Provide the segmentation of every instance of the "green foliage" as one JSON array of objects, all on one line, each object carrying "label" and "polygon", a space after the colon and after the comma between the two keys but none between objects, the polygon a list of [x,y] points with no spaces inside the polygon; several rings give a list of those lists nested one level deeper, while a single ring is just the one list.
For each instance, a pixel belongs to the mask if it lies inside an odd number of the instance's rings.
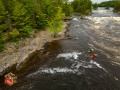
[{"label": "green foliage", "polygon": [[61,20],[60,22],[53,20],[50,22],[49,23],[49,28],[48,29],[52,32],[54,37],[56,37],[61,30],[62,30],[62,25],[63,27]]},{"label": "green foliage", "polygon": [[20,38],[19,39],[20,34],[18,30],[17,29],[13,29],[9,34],[9,39],[14,42],[17,42]]},{"label": "green foliage", "polygon": [[[29,37],[31,33],[34,29],[44,29],[49,27],[50,31],[52,31],[54,36],[58,36],[57,35],[62,29],[62,20],[65,16],[67,17],[72,16],[73,11],[73,7],[72,7],[70,2],[68,1],[70,0],[0,0],[0,48],[2,48],[6,42],[11,41],[18,41],[19,39]],[[87,14],[91,12],[91,10],[87,8],[89,8],[90,4],[87,2],[91,0],[84,0],[86,1],[85,14]],[[84,11],[83,9],[82,13]],[[82,8],[84,8],[83,6]]]},{"label": "green foliage", "polygon": [[96,3],[92,5],[94,10],[97,10],[99,6],[100,5]]},{"label": "green foliage", "polygon": [[[42,7],[39,2],[37,4],[35,0],[28,0],[26,3],[28,4],[26,6],[27,12],[30,16],[30,20],[29,20],[31,25],[33,26],[31,27],[38,29],[42,29],[46,28],[47,24],[47,22],[46,13],[45,15],[42,11],[42,8],[40,7]],[[42,0],[41,1],[41,5],[43,3]]]},{"label": "green foliage", "polygon": [[73,9],[74,7],[74,12],[82,14],[80,15],[82,16],[91,14],[92,10],[92,4],[91,0],[74,0],[72,3]]},{"label": "green foliage", "polygon": [[1,37],[3,33],[3,32],[0,28],[0,40],[1,38]]},{"label": "green foliage", "polygon": [[4,31],[5,30],[9,27],[8,26],[6,22],[7,21],[6,18],[8,12],[6,11],[3,3],[2,0],[0,0],[0,30]]},{"label": "green foliage", "polygon": [[30,35],[30,33],[32,30],[30,25],[30,21],[28,20],[30,20],[30,16],[27,12],[26,8],[24,7],[22,3],[18,2],[17,0],[13,0],[13,4],[14,8],[12,18],[14,22],[12,24],[13,27],[17,29],[13,29],[10,33],[10,40],[14,41],[18,41],[20,39],[20,35],[22,37],[26,37]]},{"label": "green foliage", "polygon": [[53,1],[55,0],[41,0],[41,8],[42,12],[46,15],[47,20],[50,21],[54,18],[57,11],[57,6],[58,8],[57,4],[59,3],[55,2]]},{"label": "green foliage", "polygon": [[5,31],[8,27],[6,23],[4,23],[0,25],[0,29],[4,31],[4,29]]},{"label": "green foliage", "polygon": [[48,22],[45,16],[47,16],[45,14],[41,14],[38,16],[36,16],[36,28],[39,29],[45,29],[47,26],[47,22]]},{"label": "green foliage", "polygon": [[3,34],[3,30],[1,28],[0,30],[0,42],[3,41],[3,37],[2,39]]},{"label": "green foliage", "polygon": [[23,6],[23,5],[16,0],[13,0],[14,5],[13,16],[12,17],[14,22],[13,23],[13,27],[17,28],[21,28],[27,24],[29,23],[29,18],[30,18],[28,14],[27,15],[27,11]]},{"label": "green foliage", "polygon": [[114,11],[116,12],[120,12],[120,0],[113,0],[109,1],[105,1],[100,3],[99,6],[100,7],[105,7],[105,9],[109,9],[109,7],[114,7]]},{"label": "green foliage", "polygon": [[13,6],[13,0],[1,0],[3,3],[6,11],[7,10],[10,16],[11,15],[12,15],[14,7]]},{"label": "green foliage", "polygon": [[120,1],[116,1],[114,5],[114,11],[116,12],[120,12]]},{"label": "green foliage", "polygon": [[61,21],[64,16],[64,14],[62,12],[62,8],[58,7],[57,9],[58,9],[57,13],[55,15],[54,19],[49,22],[48,24],[49,28],[48,29],[52,32],[54,37],[56,37],[61,30],[62,30],[63,24],[62,26],[62,21]]},{"label": "green foliage", "polygon": [[114,7],[114,1],[103,1],[105,2],[101,2],[99,5],[99,7]]},{"label": "green foliage", "polygon": [[4,49],[4,44],[2,40],[0,38],[0,51],[1,53]]},{"label": "green foliage", "polygon": [[28,25],[29,26],[25,26],[21,29],[20,30],[20,36],[23,37],[28,37],[32,31],[32,27]]},{"label": "green foliage", "polygon": [[73,12],[73,6],[72,8],[71,3],[67,2],[66,1],[63,5],[63,14],[64,12],[66,17],[71,16],[72,16]]}]

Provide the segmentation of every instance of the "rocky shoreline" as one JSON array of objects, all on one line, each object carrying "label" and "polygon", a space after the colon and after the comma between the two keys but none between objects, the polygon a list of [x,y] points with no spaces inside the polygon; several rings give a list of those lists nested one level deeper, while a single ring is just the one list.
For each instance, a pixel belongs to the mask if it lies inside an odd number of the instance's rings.
[{"label": "rocky shoreline", "polygon": [[50,42],[54,40],[56,40],[63,39],[65,36],[66,28],[69,22],[64,22],[64,24],[62,32],[59,33],[57,38],[53,38],[49,31],[47,30],[40,31],[36,33],[34,32],[30,38],[23,39],[20,41],[18,42],[20,43],[8,43],[5,45],[5,49],[4,51],[0,53],[0,75],[2,75],[9,71],[12,67],[13,68],[16,70],[20,70],[28,58],[28,57],[32,56],[33,53],[38,50],[42,49],[42,48],[45,44],[46,42]]}]

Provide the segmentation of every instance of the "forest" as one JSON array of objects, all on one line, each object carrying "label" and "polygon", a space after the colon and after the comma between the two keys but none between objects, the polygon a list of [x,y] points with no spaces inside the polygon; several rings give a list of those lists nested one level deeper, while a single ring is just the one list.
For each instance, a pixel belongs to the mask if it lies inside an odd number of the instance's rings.
[{"label": "forest", "polygon": [[120,12],[120,0],[113,0],[109,1],[105,1],[97,4],[98,3],[94,3],[93,5],[93,9],[97,9],[99,7],[106,7],[104,8],[109,9],[109,7],[113,7],[114,8],[114,12]]},{"label": "forest", "polygon": [[47,28],[52,32],[54,37],[62,30],[62,20],[67,17],[71,17],[73,13],[74,12],[78,12],[82,14],[83,15],[87,15],[91,13],[92,12],[91,9],[92,2],[89,0],[74,0],[73,2],[69,2],[69,0],[0,0],[0,51],[3,51],[4,49],[4,44],[8,42],[17,42],[22,39],[29,37],[30,37],[31,33],[32,32],[40,30],[46,30]]},{"label": "forest", "polygon": [[[63,20],[64,19],[68,17],[72,17],[73,13],[78,13],[83,17],[92,13],[92,1],[90,0],[74,0],[71,2],[68,0],[0,0],[0,51],[3,51],[4,49],[4,44],[8,42],[17,42],[22,39],[29,37],[30,37],[31,33],[34,32],[41,30],[47,30],[47,29],[52,32],[53,32],[53,36],[56,37],[59,31],[60,32],[62,30]],[[114,3],[114,7],[116,12],[119,12],[120,10],[120,2],[116,2],[118,3]],[[109,1],[111,2],[104,2],[98,5],[100,6],[104,6],[108,5],[113,6],[113,1]],[[93,5],[94,7],[94,4]]]}]

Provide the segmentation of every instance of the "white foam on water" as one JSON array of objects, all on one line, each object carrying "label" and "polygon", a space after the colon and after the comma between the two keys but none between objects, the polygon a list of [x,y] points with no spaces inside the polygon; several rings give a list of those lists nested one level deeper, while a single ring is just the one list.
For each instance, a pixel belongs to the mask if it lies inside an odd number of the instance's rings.
[{"label": "white foam on water", "polygon": [[96,25],[95,26],[94,25],[95,29],[99,29],[101,27]]},{"label": "white foam on water", "polygon": [[93,68],[93,66],[94,65],[90,64],[85,65],[83,62],[83,64],[79,64],[78,63],[77,68],[79,67],[88,68]]},{"label": "white foam on water", "polygon": [[78,52],[73,52],[71,53],[63,53],[58,55],[57,58],[61,58],[62,57],[66,59],[74,58],[74,61],[73,59],[72,64],[70,68],[64,67],[55,67],[51,68],[47,67],[43,67],[39,68],[40,69],[35,72],[28,75],[27,74],[28,79],[29,77],[33,77],[37,76],[41,74],[48,73],[49,74],[64,73],[75,73],[79,75],[80,74],[84,73],[85,69],[83,68],[92,68],[90,69],[94,68],[98,68],[97,67],[104,70],[105,69],[101,66],[99,66],[101,65],[96,62],[92,60],[88,61],[83,60],[79,60],[77,59],[79,54],[80,56],[82,53],[81,52],[77,53]]},{"label": "white foam on water", "polygon": [[28,75],[27,74],[28,79],[30,77],[36,77],[34,76],[39,75],[45,73],[50,74],[63,73],[75,73],[79,75],[83,73],[84,73],[85,69],[84,71],[84,68],[92,68],[90,69],[94,68],[98,68],[97,67],[101,69],[106,70],[101,66],[99,66],[101,65],[96,62],[91,60],[90,62],[84,61],[81,62],[77,61],[76,61],[72,64],[71,68],[64,67],[62,68],[58,67],[52,68],[42,68],[35,72]]},{"label": "white foam on water", "polygon": [[76,18],[72,18],[74,19],[73,20],[78,21],[80,20]]},{"label": "white foam on water", "polygon": [[[92,21],[92,23],[93,21],[95,25],[94,25],[96,29],[99,28],[97,29],[102,28],[103,28],[107,25],[109,25],[109,22],[114,21],[115,22],[116,20],[119,24],[120,22],[120,17],[95,17],[90,16],[86,17],[86,18]],[[97,26],[96,27],[96,25],[97,25]],[[112,28],[112,27],[111,26],[111,28]]]},{"label": "white foam on water", "polygon": [[113,17],[114,20],[119,22],[120,24],[120,17]]},{"label": "white foam on water", "polygon": [[72,65],[71,68],[79,69],[80,67],[87,68],[93,68],[93,65],[88,62],[83,61],[81,62],[77,62]]},{"label": "white foam on water", "polygon": [[75,69],[70,69],[66,67],[62,68],[57,67],[55,68],[47,68],[40,70],[37,71],[26,76],[29,78],[29,77],[33,77],[40,74],[46,73],[50,74],[61,73],[72,73],[79,72]]},{"label": "white foam on water", "polygon": [[79,54],[80,55],[83,53],[79,52],[81,53],[73,52],[71,53],[63,53],[58,55],[57,58],[61,58],[62,57],[66,59],[71,59],[72,58],[77,59]]},{"label": "white foam on water", "polygon": [[113,17],[85,17],[88,19],[92,21],[96,24],[103,24],[103,25],[108,23],[110,19],[111,20],[114,20]]},{"label": "white foam on water", "polygon": [[58,73],[72,73],[70,72],[75,73],[75,71],[71,69],[65,68],[51,68],[47,69],[41,70],[42,74],[44,72],[45,73],[49,73],[53,74]]},{"label": "white foam on water", "polygon": [[72,65],[71,68],[79,69],[80,67],[87,68],[97,68],[94,66],[96,66],[101,69],[101,68],[104,69],[104,68],[100,66],[101,65],[96,62],[92,60],[89,62],[83,61],[81,62],[77,62]]},{"label": "white foam on water", "polygon": [[101,65],[96,62],[92,60],[91,59],[90,63],[95,65],[99,68],[104,68],[100,66]]}]

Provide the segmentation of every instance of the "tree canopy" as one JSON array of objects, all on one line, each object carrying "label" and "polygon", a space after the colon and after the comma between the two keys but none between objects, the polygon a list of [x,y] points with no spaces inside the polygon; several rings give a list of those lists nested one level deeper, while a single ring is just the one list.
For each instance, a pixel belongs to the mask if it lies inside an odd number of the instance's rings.
[{"label": "tree canopy", "polygon": [[99,4],[97,5],[100,7],[107,7],[105,8],[109,7],[113,7],[115,12],[120,12],[120,0],[112,0],[110,1],[106,1],[102,2]]},{"label": "tree canopy", "polygon": [[120,0],[116,0],[116,2],[114,4],[114,11],[119,13],[120,15]]},{"label": "tree canopy", "polygon": [[105,2],[101,2],[99,5],[99,7],[114,7],[114,2],[116,1],[103,1]]},{"label": "tree canopy", "polygon": [[[18,39],[29,37],[32,31],[34,31],[36,29],[38,30],[47,28],[48,27],[53,28],[55,26],[57,26],[54,28],[58,28],[58,29],[51,30],[55,35],[61,30],[59,30],[61,23],[62,19],[66,17],[67,16],[71,16],[72,14],[72,9],[71,4],[67,1],[69,0],[0,0],[0,35],[0,52],[1,50],[2,52],[4,43],[8,42],[9,41],[13,41],[15,42],[20,40]],[[56,24],[57,24],[59,25],[55,25]],[[63,16],[64,15],[66,16]]]},{"label": "tree canopy", "polygon": [[75,12],[80,13],[82,15],[88,15],[92,13],[92,4],[91,0],[74,0],[72,3],[72,4],[74,11]]},{"label": "tree canopy", "polygon": [[19,41],[21,38],[25,38],[30,36],[31,32],[35,30],[39,30],[49,28],[52,33],[53,31],[53,35],[55,36],[61,31],[62,27],[62,19],[67,17],[71,17],[73,13],[73,11],[79,13],[81,13],[81,15],[87,15],[91,13],[92,12],[91,8],[92,2],[89,0],[74,0],[73,2],[69,2],[69,0],[0,0],[0,52],[1,50],[2,52],[4,43],[12,41],[13,42]]}]

